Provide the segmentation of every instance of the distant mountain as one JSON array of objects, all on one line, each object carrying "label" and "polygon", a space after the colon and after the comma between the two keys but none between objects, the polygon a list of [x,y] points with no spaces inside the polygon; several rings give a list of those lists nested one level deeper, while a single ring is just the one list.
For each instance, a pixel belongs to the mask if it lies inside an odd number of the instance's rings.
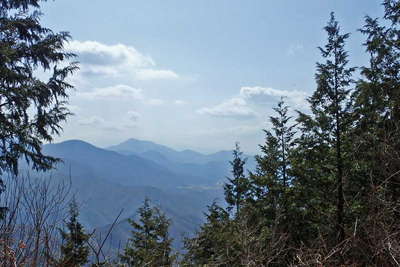
[{"label": "distant mountain", "polygon": [[[120,221],[113,232],[112,237],[108,242],[112,248],[116,248],[121,242],[123,245],[129,235],[129,226],[126,219],[134,217],[137,210],[147,196],[157,205],[172,219],[171,234],[176,241],[174,246],[179,247],[182,235],[194,233],[203,220],[203,213],[208,205],[215,199],[223,199],[222,187],[215,187],[215,180],[209,180],[198,173],[207,174],[214,178],[216,169],[212,166],[206,167],[188,165],[186,173],[183,167],[182,172],[173,172],[168,168],[154,161],[135,155],[123,155],[113,151],[105,150],[79,140],[71,140],[62,143],[45,145],[43,149],[45,154],[60,158],[64,161],[58,164],[56,169],[51,173],[55,182],[71,179],[72,185],[72,191],[81,205],[81,219],[87,229],[95,229],[99,232],[106,231],[121,209],[124,209]],[[159,161],[170,162],[165,158],[159,155]],[[197,167],[197,176],[190,175]]]},{"label": "distant mountain", "polygon": [[78,140],[72,140],[61,143],[45,145],[43,149],[44,153],[56,157],[61,158],[68,167],[74,172],[79,171],[79,165],[85,165],[96,177],[123,185],[136,186],[142,185],[153,186],[160,188],[173,188],[192,185],[203,185],[207,181],[202,181],[202,177],[188,174],[175,173],[155,162],[136,155],[123,155],[116,152],[99,148],[85,142]]},{"label": "distant mountain", "polygon": [[150,141],[146,141],[134,139],[132,139],[134,138],[126,140],[126,141],[114,146],[109,147],[108,149],[111,150],[120,152],[125,153],[130,153],[134,152],[136,154],[140,154],[149,151],[157,151],[163,154],[173,153],[177,152],[176,151],[168,147],[154,143]]},{"label": "distant mountain", "polygon": [[179,151],[151,142],[131,139],[123,143],[108,149],[103,149],[79,140],[72,140],[56,144],[51,144],[43,146],[43,153],[60,158],[64,161],[58,164],[57,169],[53,171],[53,176],[64,180],[68,178],[72,180],[73,193],[81,204],[81,218],[85,226],[89,229],[97,229],[97,233],[104,233],[122,208],[123,213],[108,243],[114,249],[125,242],[130,230],[127,218],[133,218],[137,209],[142,203],[145,197],[149,198],[164,211],[173,222],[171,229],[171,235],[176,239],[175,246],[180,247],[182,234],[191,235],[203,221],[204,212],[209,204],[216,199],[223,200],[223,191],[221,185],[226,176],[230,175],[230,162],[233,152],[223,151],[208,155],[189,150]]},{"label": "distant mountain", "polygon": [[131,138],[126,141],[114,146],[108,147],[108,149],[114,151],[127,155],[133,155],[131,154],[139,155],[150,152],[156,152],[168,159],[168,160],[183,163],[204,163],[205,155],[192,150],[177,151],[173,149],[166,146],[157,144],[149,141],[145,141]]},{"label": "distant mountain", "polygon": [[[150,198],[154,204],[161,208],[161,209],[171,221],[170,234],[174,239],[174,246],[180,249],[182,246],[182,238],[185,236],[190,236],[194,234],[198,228],[204,221],[204,212],[206,212],[207,205],[210,205],[215,199],[214,195],[208,191],[188,191],[184,190],[181,192],[176,194],[162,193],[155,191],[151,192],[147,192],[146,196]],[[135,200],[141,197],[137,197],[133,200],[135,204],[126,212],[131,212],[128,216],[125,214],[119,222],[114,228],[110,237],[109,244],[111,248],[116,248],[120,247],[120,244],[124,244],[130,236],[129,235],[132,228],[128,221],[128,218],[134,219],[138,219],[136,211],[143,202],[144,196],[142,196],[140,203]],[[110,228],[111,224],[108,224],[97,228],[99,234],[104,236]]]},{"label": "distant mountain", "polygon": [[89,232],[96,228],[96,233],[100,234],[108,231],[110,225],[115,219],[122,209],[122,214],[117,225],[115,227],[112,232],[111,238],[107,241],[108,247],[115,250],[121,244],[125,244],[131,230],[126,218],[135,218],[137,209],[141,206],[145,198],[151,199],[152,203],[160,207],[173,222],[171,229],[171,236],[175,239],[174,246],[180,249],[182,236],[194,233],[203,221],[203,213],[208,205],[219,196],[222,196],[220,191],[214,190],[205,190],[207,191],[184,189],[170,191],[148,186],[127,186],[117,184],[97,178],[91,171],[81,164],[79,167],[79,172],[73,172],[69,176],[69,168],[60,163],[58,168],[50,173],[35,173],[30,178],[39,177],[42,179],[51,179],[51,182],[55,185],[63,183],[67,185],[71,182],[71,186],[70,196],[74,195],[80,205],[80,220]]},{"label": "distant mountain", "polygon": [[[186,164],[209,165],[209,163],[214,162],[214,164],[210,164],[214,167],[216,166],[215,162],[219,162],[219,170],[224,169],[223,176],[229,175],[230,166],[228,162],[232,160],[232,151],[221,151],[211,154],[206,155],[192,150],[188,150],[178,151],[163,145],[160,145],[153,142],[139,140],[133,138],[114,146],[108,147],[108,149],[126,155],[138,155],[164,165],[172,162]],[[247,163],[247,167],[250,171],[255,169],[254,156],[244,155],[244,157],[248,158]]]}]

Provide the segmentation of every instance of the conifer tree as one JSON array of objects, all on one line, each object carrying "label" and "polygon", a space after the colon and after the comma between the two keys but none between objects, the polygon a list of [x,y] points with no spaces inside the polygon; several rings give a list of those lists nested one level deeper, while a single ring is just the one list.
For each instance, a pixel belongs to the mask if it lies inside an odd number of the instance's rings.
[{"label": "conifer tree", "polygon": [[69,213],[70,215],[69,221],[66,223],[67,231],[63,230],[60,231],[63,242],[61,246],[61,251],[62,257],[60,261],[61,266],[69,266],[73,267],[84,266],[88,262],[89,250],[87,243],[90,235],[86,234],[84,228],[78,220],[79,212],[77,203],[74,198],[70,205]]},{"label": "conifer tree", "polygon": [[[319,179],[326,179],[329,185],[329,180],[334,180],[329,176],[332,171],[335,175],[334,188],[327,187],[337,193],[332,200],[336,202],[336,234],[338,242],[342,242],[345,237],[344,216],[345,212],[344,179],[345,166],[344,165],[344,154],[343,150],[345,134],[349,131],[351,114],[350,87],[352,83],[351,75],[356,70],[351,67],[347,67],[348,63],[348,55],[344,47],[349,34],[341,34],[339,25],[332,12],[331,17],[325,29],[328,35],[328,40],[325,46],[319,48],[322,56],[325,62],[321,63],[317,63],[317,71],[316,75],[317,89],[309,99],[313,116],[310,116],[300,112],[299,121],[302,125],[304,133],[302,142],[309,141],[313,142],[315,146],[320,146],[319,151],[320,157],[327,156],[319,164],[321,175]],[[324,182],[319,184],[322,187]],[[328,158],[331,153],[332,158]],[[330,201],[326,199],[322,201]]]},{"label": "conifer tree", "polygon": [[170,225],[170,220],[163,214],[159,208],[150,206],[150,200],[146,198],[142,207],[138,208],[139,222],[130,219],[129,222],[133,228],[132,235],[127,244],[122,255],[120,255],[121,261],[129,266],[138,266],[163,267],[172,266],[175,260],[175,256],[173,255],[171,246],[172,240],[169,236],[168,229]]},{"label": "conifer tree", "polygon": [[[227,211],[216,205],[210,208],[207,220],[195,237],[186,241],[186,266],[348,266],[391,266],[400,263],[400,229],[398,221],[400,213],[400,50],[399,40],[400,32],[400,0],[384,0],[385,18],[389,23],[382,24],[376,19],[366,18],[366,24],[361,31],[368,37],[365,46],[370,57],[370,65],[362,68],[362,79],[357,82],[355,90],[351,88],[354,68],[348,67],[348,57],[344,47],[349,35],[341,33],[340,28],[333,14],[325,29],[328,34],[328,43],[320,49],[324,62],[317,64],[317,89],[309,99],[311,114],[299,113],[297,130],[301,136],[295,136],[294,126],[290,126],[287,108],[281,100],[275,110],[279,115],[271,118],[272,130],[266,131],[266,142],[261,147],[263,154],[256,157],[258,165],[256,172],[250,174],[248,179],[249,193],[244,194],[234,218],[230,217]],[[225,200],[233,207],[237,198],[232,197]],[[351,228],[351,235],[345,235]],[[280,218],[290,216],[285,221]]]},{"label": "conifer tree", "polygon": [[236,143],[233,152],[233,160],[230,162],[232,169],[231,171],[233,176],[232,178],[228,178],[228,183],[224,184],[225,200],[229,206],[229,210],[235,207],[237,213],[238,213],[243,202],[246,198],[248,193],[248,181],[245,175],[244,166],[246,162],[246,159],[243,159],[243,153],[240,149],[239,143]]},{"label": "conifer tree", "polygon": [[288,111],[289,107],[285,103],[283,97],[278,103],[277,107],[272,109],[279,115],[275,117],[273,116],[269,117],[272,124],[273,137],[270,131],[264,130],[267,136],[267,144],[261,146],[261,149],[267,157],[268,153],[268,145],[271,139],[277,139],[278,149],[278,159],[279,163],[278,164],[277,175],[276,175],[281,182],[282,186],[285,188],[289,186],[291,182],[289,171],[290,165],[289,158],[291,149],[293,145],[294,129],[294,125],[289,125],[289,121],[292,119],[288,115]]},{"label": "conifer tree", "polygon": [[283,263],[281,260],[274,258],[274,255],[279,252],[283,258],[283,251],[287,251],[286,245],[289,232],[298,232],[297,228],[292,227],[296,219],[293,214],[291,201],[293,200],[292,193],[293,176],[291,172],[291,160],[294,141],[295,130],[294,129],[295,125],[291,124],[291,118],[288,114],[289,108],[285,103],[283,97],[274,109],[277,115],[269,118],[271,122],[272,126],[271,130],[264,129],[265,136],[265,143],[260,146],[262,154],[256,156],[257,168],[254,173],[251,172],[249,177],[251,194],[247,201],[245,212],[237,223],[241,228],[252,229],[252,231],[247,231],[250,235],[247,239],[252,241],[249,245],[254,249],[260,251],[264,256],[255,256],[262,264],[266,264],[271,261]]},{"label": "conifer tree", "polygon": [[393,254],[393,249],[387,254],[380,244],[392,242],[399,239],[400,231],[398,220],[400,213],[400,89],[400,48],[399,44],[400,28],[400,0],[384,0],[383,5],[385,10],[384,21],[366,16],[364,27],[360,31],[367,37],[364,45],[369,56],[369,64],[361,69],[362,78],[358,82],[353,96],[355,101],[355,127],[353,135],[354,145],[353,164],[357,166],[356,178],[358,182],[359,206],[357,213],[359,219],[366,222],[359,231],[362,236],[369,236],[365,246],[365,255],[380,255],[373,258],[364,257],[379,265],[399,264],[400,254]]},{"label": "conifer tree", "polygon": [[[32,163],[34,168],[43,170],[51,167],[55,159],[42,155],[41,150],[41,143],[53,141],[52,135],[60,133],[61,129],[60,123],[66,119],[69,113],[66,107],[68,89],[73,87],[64,80],[77,68],[76,64],[66,64],[66,61],[75,55],[63,51],[63,45],[70,37],[67,32],[55,33],[51,30],[40,25],[40,11],[39,0],[0,0],[0,7],[0,132],[0,149],[2,153],[0,159],[0,171],[11,171],[15,173],[18,171],[18,159],[23,156]],[[51,76],[48,80],[44,81],[35,76],[35,72],[46,71]]]},{"label": "conifer tree", "polygon": [[355,100],[355,111],[357,118],[355,137],[355,149],[358,153],[356,159],[365,172],[360,174],[360,179],[369,176],[375,186],[386,182],[393,200],[400,200],[400,176],[398,172],[400,164],[400,157],[398,152],[400,148],[400,84],[399,80],[400,66],[400,48],[398,39],[400,34],[400,2],[396,0],[384,0],[383,4],[385,11],[384,19],[388,22],[384,24],[377,19],[366,17],[365,24],[361,31],[366,37],[365,48],[370,57],[370,66],[363,67],[361,73],[363,77],[358,83],[354,94]]},{"label": "conifer tree", "polygon": [[266,135],[265,144],[259,146],[262,154],[256,156],[257,166],[256,172],[250,175],[253,198],[257,206],[263,211],[260,213],[267,217],[268,225],[279,224],[283,227],[283,221],[277,222],[278,217],[286,217],[287,207],[286,203],[288,203],[287,197],[288,189],[292,182],[290,171],[290,155],[292,150],[295,131],[294,130],[294,125],[290,125],[291,116],[288,116],[288,107],[282,98],[274,109],[278,116],[271,116],[270,119],[272,126],[272,130],[264,130]]},{"label": "conifer tree", "polygon": [[[42,143],[53,141],[53,136],[59,134],[62,129],[61,124],[70,114],[67,108],[68,91],[72,86],[65,79],[77,69],[76,63],[67,64],[74,55],[64,51],[63,44],[71,38],[67,32],[54,33],[51,29],[43,27],[40,23],[40,0],[0,0],[0,178],[5,173],[9,172],[15,175],[18,173],[18,160],[22,158],[32,165],[35,170],[49,170],[54,164],[57,159],[42,154]],[[40,78],[37,73],[45,72],[50,78],[45,80]]]},{"label": "conifer tree", "polygon": [[228,266],[227,262],[230,254],[234,252],[232,248],[232,242],[234,233],[230,232],[230,220],[229,213],[215,202],[213,202],[208,208],[208,212],[206,215],[206,222],[201,226],[199,230],[193,238],[186,238],[184,242],[184,246],[187,251],[182,262],[182,266],[202,266],[206,265],[217,266]]}]

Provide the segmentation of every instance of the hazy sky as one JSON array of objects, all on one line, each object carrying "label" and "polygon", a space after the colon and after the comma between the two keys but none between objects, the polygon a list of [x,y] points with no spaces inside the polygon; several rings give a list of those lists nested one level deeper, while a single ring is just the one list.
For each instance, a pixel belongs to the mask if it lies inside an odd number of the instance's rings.
[{"label": "hazy sky", "polygon": [[56,31],[69,31],[74,39],[66,47],[79,55],[81,69],[71,80],[77,89],[71,94],[70,107],[75,114],[64,127],[64,134],[56,140],[81,139],[99,146],[106,146],[121,142],[131,137],[153,141],[179,149],[192,149],[207,152],[233,148],[235,141],[239,141],[246,152],[255,153],[264,136],[261,129],[268,128],[267,117],[272,114],[271,109],[282,95],[286,95],[288,104],[295,109],[305,109],[304,97],[310,94],[315,88],[314,78],[315,64],[320,58],[317,47],[325,44],[325,33],[322,29],[328,20],[330,11],[334,11],[344,31],[352,33],[348,48],[352,65],[362,65],[366,60],[361,44],[364,38],[357,30],[362,26],[364,15],[381,16],[382,9],[378,0],[249,0],[148,0],[144,1],[124,0],[71,0],[67,1],[57,0],[43,4],[43,23]]}]

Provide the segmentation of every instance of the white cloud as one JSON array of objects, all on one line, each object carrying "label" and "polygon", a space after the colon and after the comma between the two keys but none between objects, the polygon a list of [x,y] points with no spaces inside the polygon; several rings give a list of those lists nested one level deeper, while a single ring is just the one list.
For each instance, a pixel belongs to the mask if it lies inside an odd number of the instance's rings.
[{"label": "white cloud", "polygon": [[123,131],[127,129],[128,128],[135,128],[137,127],[137,123],[142,114],[139,113],[131,110],[131,111],[126,112],[125,116],[120,116],[122,119],[119,123],[113,120],[114,121],[107,121],[101,117],[97,116],[94,116],[84,117],[78,120],[78,124],[81,126],[86,126],[90,127],[94,129],[110,131]]},{"label": "white cloud", "polygon": [[139,80],[159,80],[157,79],[173,80],[178,79],[179,77],[176,73],[170,70],[164,70],[146,69],[141,69],[143,70],[138,70],[136,73],[136,78]]},{"label": "white cloud", "polygon": [[143,67],[154,66],[155,64],[151,57],[145,56],[138,52],[134,47],[128,46],[121,44],[111,45],[107,45],[94,41],[83,41],[83,42],[74,40],[66,44],[65,49],[71,52],[75,53],[79,55],[79,59],[82,63],[91,65],[95,66],[122,65],[120,64],[127,65],[134,67]]},{"label": "white cloud", "polygon": [[100,99],[107,100],[137,100],[144,104],[152,106],[159,106],[165,104],[164,100],[157,98],[148,98],[143,95],[143,90],[139,88],[136,88],[126,85],[121,84],[113,86],[101,88],[96,88],[90,91],[86,92],[80,92],[75,95],[79,98],[89,100],[96,100]]},{"label": "white cloud", "polygon": [[242,98],[232,98],[220,104],[213,107],[209,107],[203,108],[197,111],[200,114],[205,114],[217,117],[230,117],[234,118],[241,119],[251,118],[256,116],[255,112],[248,106],[246,101]]},{"label": "white cloud", "polygon": [[238,96],[229,99],[213,107],[206,107],[202,108],[197,111],[200,114],[205,114],[217,117],[230,117],[240,119],[252,118],[257,116],[256,112],[251,108],[258,108],[262,105],[271,107],[276,104],[280,97],[285,97],[286,102],[290,105],[296,108],[305,108],[307,105],[306,99],[307,95],[305,92],[295,90],[293,91],[273,89],[274,88],[256,87],[242,87]]},{"label": "white cloud", "polygon": [[141,89],[131,87],[127,85],[118,85],[109,87],[101,88],[97,88],[91,91],[87,92],[78,93],[77,96],[90,99],[99,98],[125,98],[141,100],[144,98]]},{"label": "white cloud", "polygon": [[254,103],[259,104],[263,104],[267,103],[276,102],[277,98],[282,97],[286,97],[286,100],[289,104],[299,108],[303,108],[307,106],[306,98],[307,94],[302,91],[293,90],[293,91],[284,90],[280,90],[272,88],[261,87],[255,86],[257,87],[242,87],[240,90],[240,96],[245,99]]},{"label": "white cloud", "polygon": [[70,52],[77,54],[80,65],[80,72],[84,75],[88,76],[95,75],[102,75],[114,77],[128,77],[140,80],[178,79],[180,76],[171,70],[165,70],[155,69],[156,64],[154,60],[149,56],[144,55],[133,47],[122,44],[108,45],[93,41],[78,41],[74,40],[66,44],[65,49]]}]

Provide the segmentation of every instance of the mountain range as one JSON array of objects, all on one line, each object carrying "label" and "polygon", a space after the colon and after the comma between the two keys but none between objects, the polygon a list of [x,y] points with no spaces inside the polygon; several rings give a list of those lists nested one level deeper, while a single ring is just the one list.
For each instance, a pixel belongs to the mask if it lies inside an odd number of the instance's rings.
[{"label": "mountain range", "polygon": [[[134,139],[130,139],[120,144],[106,148],[100,148],[80,140],[71,140],[56,144],[48,144],[43,147],[43,153],[62,159],[62,163],[58,164],[51,176],[64,181],[70,178],[72,185],[72,191],[81,206],[80,219],[88,230],[97,229],[98,234],[106,232],[113,221],[122,209],[122,214],[119,221],[114,228],[111,237],[108,241],[111,247],[116,248],[124,244],[129,236],[130,227],[127,218],[135,218],[137,209],[143,202],[146,197],[163,210],[172,221],[171,234],[176,241],[175,246],[180,247],[182,236],[194,233],[203,220],[206,209],[213,201],[218,200],[222,203],[223,197],[222,185],[226,177],[230,175],[230,161],[233,153],[229,151],[223,151],[208,155],[191,150],[177,151],[171,148],[151,142]],[[248,168],[253,170],[255,165],[253,157],[248,157]]]}]

